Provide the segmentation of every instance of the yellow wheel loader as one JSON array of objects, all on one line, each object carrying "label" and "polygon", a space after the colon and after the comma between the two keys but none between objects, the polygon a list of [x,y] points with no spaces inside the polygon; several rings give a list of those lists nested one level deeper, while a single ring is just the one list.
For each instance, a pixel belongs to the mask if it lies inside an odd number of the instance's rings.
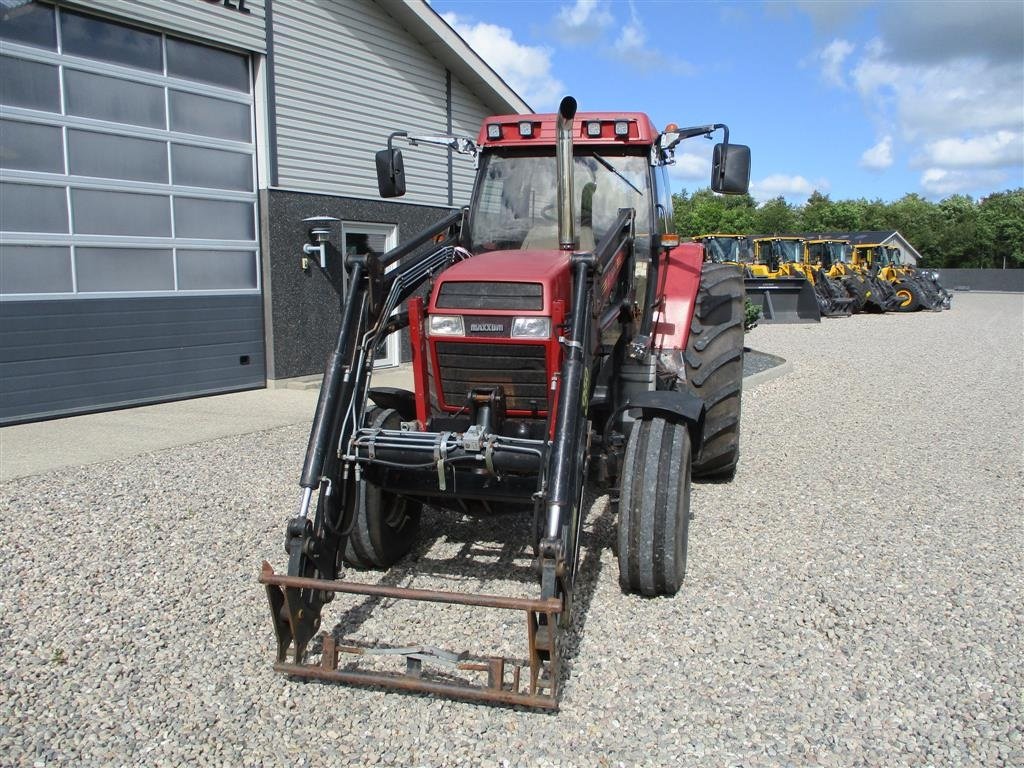
[{"label": "yellow wheel loader", "polygon": [[855,267],[872,286],[874,304],[882,311],[898,311],[905,312],[916,311],[929,306],[925,292],[917,280],[909,276],[900,275],[888,262],[890,258],[887,246],[881,243],[864,243],[854,245],[852,251],[852,261]]},{"label": "yellow wheel loader", "polygon": [[761,309],[763,322],[787,323],[820,322],[822,311],[814,285],[802,269],[803,239],[798,237],[773,236],[753,238],[753,257],[747,268],[745,283],[747,298]]}]

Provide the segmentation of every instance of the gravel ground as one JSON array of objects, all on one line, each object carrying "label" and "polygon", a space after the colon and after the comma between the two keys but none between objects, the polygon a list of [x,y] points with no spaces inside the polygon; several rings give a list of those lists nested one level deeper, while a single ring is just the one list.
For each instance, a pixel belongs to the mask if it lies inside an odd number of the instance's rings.
[{"label": "gravel ground", "polygon": [[[643,600],[620,593],[613,553],[614,523],[606,496],[594,498],[587,525],[580,606],[572,632],[560,713],[547,714],[283,679],[270,671],[272,634],[256,571],[264,556],[283,568],[282,527],[297,498],[295,482],[306,435],[288,427],[0,485],[0,584],[0,765],[274,765],[527,766],[1024,765],[1024,581],[1022,577],[1024,297],[999,294],[957,295],[952,312],[856,317],[800,326],[760,326],[749,343],[793,361],[795,371],[748,393],[744,400],[743,461],[733,483],[694,486],[689,575],[676,598]],[[430,514],[418,559],[383,576],[386,582],[528,594],[520,528],[504,519],[472,525]],[[358,638],[403,641],[448,637],[482,652],[491,646],[520,648],[520,620],[338,598],[330,613]]]}]

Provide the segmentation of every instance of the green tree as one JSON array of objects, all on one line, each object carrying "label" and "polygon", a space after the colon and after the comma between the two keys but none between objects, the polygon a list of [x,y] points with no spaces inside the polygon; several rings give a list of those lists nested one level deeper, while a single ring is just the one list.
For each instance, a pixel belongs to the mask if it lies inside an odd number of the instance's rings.
[{"label": "green tree", "polygon": [[757,210],[754,219],[755,229],[758,234],[771,235],[796,234],[799,230],[799,217],[796,209],[781,196],[762,204]]},{"label": "green tree", "polygon": [[992,194],[981,200],[979,210],[979,224],[983,241],[982,246],[987,249],[993,267],[1024,267],[1024,188]]},{"label": "green tree", "polygon": [[910,193],[887,206],[886,229],[898,230],[915,248],[922,256],[924,266],[944,266],[943,251],[940,240],[941,214],[937,205],[928,201],[915,193]]},{"label": "green tree", "polygon": [[815,190],[807,200],[800,213],[800,228],[806,232],[825,232],[833,229],[834,205],[827,194],[823,194]]},{"label": "green tree", "polygon": [[939,229],[942,266],[951,267],[993,267],[992,259],[981,241],[981,231],[979,227],[978,207],[970,196],[957,194],[944,199],[938,204],[939,214]]}]

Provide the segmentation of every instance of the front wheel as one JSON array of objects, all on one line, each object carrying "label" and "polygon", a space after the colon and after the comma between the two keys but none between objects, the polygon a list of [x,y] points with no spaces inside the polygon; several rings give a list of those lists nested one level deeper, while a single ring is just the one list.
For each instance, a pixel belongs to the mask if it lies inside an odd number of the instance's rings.
[{"label": "front wheel", "polygon": [[690,510],[690,479],[691,449],[688,429],[685,424],[669,422],[662,418],[654,417],[634,423],[627,445],[623,466],[618,525],[618,548],[619,582],[623,590],[649,596],[673,595],[679,590],[686,572]]},{"label": "front wheel", "polygon": [[[418,534],[422,505],[386,490],[380,486],[369,482],[365,478],[358,481],[355,497],[355,511],[344,549],[343,560],[350,566],[365,569],[387,569],[410,551]],[[374,428],[396,429],[400,427],[401,417],[394,409],[372,409],[366,421]]]}]

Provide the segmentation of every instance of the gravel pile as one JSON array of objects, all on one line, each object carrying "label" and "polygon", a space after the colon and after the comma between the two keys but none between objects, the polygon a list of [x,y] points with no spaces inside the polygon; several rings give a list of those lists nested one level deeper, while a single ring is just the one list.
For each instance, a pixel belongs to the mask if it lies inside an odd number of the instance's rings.
[{"label": "gravel pile", "polygon": [[[394,765],[398,766],[817,765],[1021,766],[1024,762],[1024,579],[1022,575],[1024,303],[1019,295],[957,295],[952,312],[856,317],[811,325],[758,327],[749,343],[793,362],[793,372],[747,393],[744,400],[743,457],[735,482],[694,486],[689,576],[677,598],[647,600],[621,594],[613,552],[614,519],[606,497],[594,497],[585,535],[586,558],[560,713],[546,714],[283,679],[270,671],[273,637],[256,571],[264,557],[283,569],[282,528],[298,497],[295,486],[306,434],[286,428],[6,483],[0,490],[0,763],[7,765]],[[533,594],[517,527],[504,518],[472,525],[429,514],[418,560],[383,576],[387,582]],[[401,641],[435,639],[478,650],[522,647],[520,619],[338,598],[326,619],[347,622],[356,638]]]}]

